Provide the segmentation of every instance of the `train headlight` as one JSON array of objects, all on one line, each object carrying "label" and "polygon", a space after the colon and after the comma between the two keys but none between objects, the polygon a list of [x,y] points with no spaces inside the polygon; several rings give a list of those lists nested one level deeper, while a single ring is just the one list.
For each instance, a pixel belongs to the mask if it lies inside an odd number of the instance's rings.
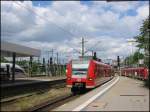
[{"label": "train headlight", "polygon": [[92,81],[94,79],[90,78],[88,80]]},{"label": "train headlight", "polygon": [[68,72],[67,68],[66,70],[66,74]]},{"label": "train headlight", "polygon": [[71,80],[71,78],[69,77],[66,79]]}]

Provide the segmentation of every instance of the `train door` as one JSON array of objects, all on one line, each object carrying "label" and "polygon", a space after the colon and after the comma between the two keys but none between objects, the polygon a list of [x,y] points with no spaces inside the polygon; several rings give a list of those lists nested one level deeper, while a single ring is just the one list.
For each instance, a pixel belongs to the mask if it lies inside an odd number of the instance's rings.
[{"label": "train door", "polygon": [[139,69],[135,69],[134,79],[135,78],[136,78],[138,73],[137,70]]},{"label": "train door", "polygon": [[96,64],[96,70],[95,68],[96,76],[95,82],[98,83],[100,79],[101,75],[100,65]]}]

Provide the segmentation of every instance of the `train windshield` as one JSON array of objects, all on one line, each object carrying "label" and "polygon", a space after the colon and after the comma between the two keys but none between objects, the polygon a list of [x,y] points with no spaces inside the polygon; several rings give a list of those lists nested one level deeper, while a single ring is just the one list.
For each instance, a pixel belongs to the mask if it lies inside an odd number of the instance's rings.
[{"label": "train windshield", "polygon": [[72,71],[74,75],[83,75],[87,74],[87,70],[89,69],[85,68],[73,68]]},{"label": "train windshield", "polygon": [[89,63],[89,61],[87,60],[82,61],[78,60],[74,60],[72,63],[72,71],[73,75],[74,75],[78,76],[77,75],[83,76],[87,74]]}]

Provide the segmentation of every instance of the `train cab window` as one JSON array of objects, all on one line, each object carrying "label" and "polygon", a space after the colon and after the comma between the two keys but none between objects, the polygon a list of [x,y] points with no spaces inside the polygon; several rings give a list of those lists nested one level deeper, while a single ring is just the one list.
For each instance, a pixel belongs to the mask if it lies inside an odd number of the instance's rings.
[{"label": "train cab window", "polygon": [[73,68],[72,71],[74,75],[83,75],[87,74],[87,70],[89,69],[85,68]]}]

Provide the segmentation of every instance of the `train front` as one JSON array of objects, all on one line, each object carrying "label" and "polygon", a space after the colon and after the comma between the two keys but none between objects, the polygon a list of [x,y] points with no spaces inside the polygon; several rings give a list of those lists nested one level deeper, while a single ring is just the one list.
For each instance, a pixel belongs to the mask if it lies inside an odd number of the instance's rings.
[{"label": "train front", "polygon": [[66,72],[67,78],[66,83],[67,81],[67,87],[71,87],[71,91],[74,93],[78,91],[84,91],[86,87],[86,80],[88,76],[88,70],[89,64],[89,60],[73,60],[69,62],[67,66]]}]

